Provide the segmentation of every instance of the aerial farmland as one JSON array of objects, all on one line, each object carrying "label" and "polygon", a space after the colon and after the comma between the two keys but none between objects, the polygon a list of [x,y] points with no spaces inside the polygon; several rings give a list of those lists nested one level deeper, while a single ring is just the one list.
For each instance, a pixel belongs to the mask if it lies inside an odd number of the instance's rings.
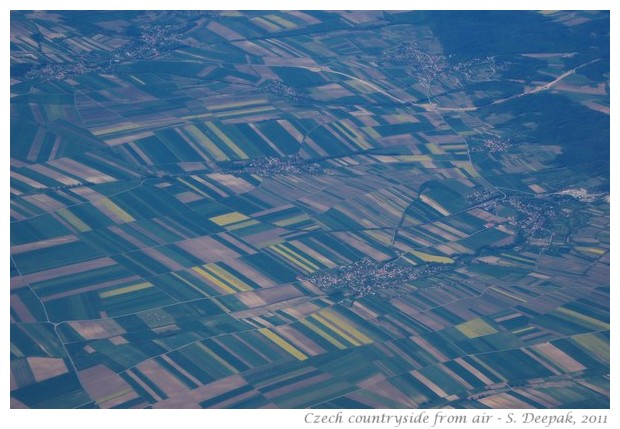
[{"label": "aerial farmland", "polygon": [[288,11],[16,11],[11,13],[10,188],[10,380],[11,408],[610,408],[610,13],[603,11],[504,12]]}]

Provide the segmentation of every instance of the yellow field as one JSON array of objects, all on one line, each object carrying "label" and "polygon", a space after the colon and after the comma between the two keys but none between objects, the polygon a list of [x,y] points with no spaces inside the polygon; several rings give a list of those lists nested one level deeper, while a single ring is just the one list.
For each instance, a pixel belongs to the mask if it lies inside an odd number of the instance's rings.
[{"label": "yellow field", "polygon": [[369,344],[373,342],[373,340],[360,331],[355,327],[348,320],[341,316],[337,313],[333,311],[328,309],[329,310],[322,310],[318,313],[326,319],[332,322],[339,327],[351,335],[364,344]]},{"label": "yellow field", "polygon": [[373,147],[366,141],[365,137],[358,132],[350,125],[343,121],[339,123],[334,123],[333,125],[337,126],[341,131],[351,135],[353,140],[355,144],[363,150],[370,149]]},{"label": "yellow field", "polygon": [[240,291],[249,291],[253,289],[244,282],[215,264],[206,264],[203,268],[212,274],[217,276],[228,283],[228,285]]},{"label": "yellow field", "polygon": [[515,260],[530,264],[536,263],[535,262],[535,260],[528,259],[504,253],[500,253],[502,257]]},{"label": "yellow field", "polygon": [[303,214],[299,215],[284,219],[279,221],[273,222],[273,224],[279,226],[283,227],[288,226],[292,224],[298,223],[309,219],[307,215],[306,214]]},{"label": "yellow field", "polygon": [[534,329],[534,327],[530,326],[526,326],[528,327],[517,329],[519,330],[512,331],[513,334],[518,334],[530,331]]},{"label": "yellow field", "polygon": [[455,144],[442,144],[441,146],[444,151],[459,151],[466,152],[467,150],[467,145],[463,143],[457,143]]},{"label": "yellow field", "polygon": [[425,162],[430,161],[433,159],[428,155],[400,155],[395,157],[397,161],[408,162]]},{"label": "yellow field", "polygon": [[496,292],[506,296],[512,299],[514,299],[521,302],[527,302],[527,301],[521,298],[502,290],[494,287],[491,287],[490,290],[492,290]]},{"label": "yellow field", "polygon": [[182,129],[185,131],[198,143],[202,146],[213,156],[216,161],[228,161],[229,159],[211,140],[194,125],[190,125]]},{"label": "yellow field", "polygon": [[438,203],[426,195],[421,195],[419,199],[436,210],[440,213],[445,216],[449,216],[450,212],[444,208]]},{"label": "yellow field", "polygon": [[478,173],[469,161],[452,161],[451,163],[456,167],[461,169],[465,171],[472,177],[479,177]]},{"label": "yellow field", "polygon": [[299,360],[303,360],[307,359],[307,356],[282,338],[266,328],[262,328],[257,331],[260,333],[284,350]]},{"label": "yellow field", "polygon": [[469,338],[475,338],[495,333],[497,332],[493,327],[483,320],[479,318],[460,324],[455,326],[459,331]]},{"label": "yellow field", "polygon": [[99,293],[100,298],[107,298],[124,294],[153,287],[152,283],[146,282],[141,283],[116,289],[109,291]]},{"label": "yellow field", "polygon": [[208,198],[208,195],[193,185],[189,183],[185,180],[181,178],[178,178],[179,182],[183,183],[183,184],[191,189],[198,194]]},{"label": "yellow field", "polygon": [[384,231],[371,230],[367,230],[362,232],[363,235],[371,238],[387,246],[391,244],[392,235],[391,234]]},{"label": "yellow field", "polygon": [[237,156],[242,159],[248,159],[248,156],[231,140],[212,122],[206,122],[207,127],[213,131]]},{"label": "yellow field", "polygon": [[425,145],[431,153],[432,154],[445,154],[445,151],[436,144],[432,143],[427,143]]},{"label": "yellow field", "polygon": [[601,255],[607,252],[607,250],[605,249],[596,248],[592,247],[588,247],[576,246],[575,249],[581,252],[591,253],[599,255]]},{"label": "yellow field", "polygon": [[319,267],[296,252],[282,244],[278,244],[268,247],[273,250],[279,254],[308,272],[313,272],[319,269]]},{"label": "yellow field", "polygon": [[56,211],[56,213],[62,217],[62,218],[68,222],[80,232],[84,232],[91,231],[91,228],[85,223],[67,209],[63,208]]},{"label": "yellow field", "polygon": [[448,257],[436,255],[433,255],[425,253],[419,251],[415,251],[411,250],[410,253],[426,262],[450,263],[454,263],[454,260]]},{"label": "yellow field", "polygon": [[200,267],[193,267],[192,270],[222,290],[225,294],[233,294],[237,292],[237,291],[233,289]]},{"label": "yellow field", "polygon": [[348,347],[336,339],[328,333],[314,324],[312,322],[309,318],[304,320],[300,320],[301,323],[322,337],[335,346],[340,349],[345,349]]},{"label": "yellow field", "polygon": [[578,343],[585,348],[590,352],[595,355],[599,358],[606,362],[610,362],[610,344],[593,334],[586,334],[584,335],[578,335],[573,337],[574,341]]},{"label": "yellow field", "polygon": [[609,329],[610,325],[597,319],[563,307],[559,307],[556,311],[579,320],[593,327],[600,329]]},{"label": "yellow field", "polygon": [[211,357],[219,363],[234,373],[238,373],[238,370],[231,365],[214,352],[207,347],[203,344],[199,342],[198,341],[197,346],[205,352]]},{"label": "yellow field", "polygon": [[134,218],[109,199],[104,197],[96,201],[115,215],[120,219],[125,222],[131,222],[135,220]]},{"label": "yellow field", "polygon": [[354,346],[358,346],[362,343],[335,325],[324,317],[317,313],[312,316],[312,318],[348,342]]},{"label": "yellow field", "polygon": [[209,219],[214,222],[220,226],[224,226],[249,219],[248,217],[240,213],[236,212],[232,212],[227,214],[216,216]]}]

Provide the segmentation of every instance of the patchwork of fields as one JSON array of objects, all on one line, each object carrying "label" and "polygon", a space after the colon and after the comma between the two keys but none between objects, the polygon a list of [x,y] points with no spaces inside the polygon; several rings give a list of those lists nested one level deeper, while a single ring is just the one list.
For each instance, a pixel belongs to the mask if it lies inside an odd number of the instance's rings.
[{"label": "patchwork of fields", "polygon": [[26,408],[609,408],[609,261],[609,13],[600,12],[401,12],[211,12],[14,12],[11,16],[11,407]]}]

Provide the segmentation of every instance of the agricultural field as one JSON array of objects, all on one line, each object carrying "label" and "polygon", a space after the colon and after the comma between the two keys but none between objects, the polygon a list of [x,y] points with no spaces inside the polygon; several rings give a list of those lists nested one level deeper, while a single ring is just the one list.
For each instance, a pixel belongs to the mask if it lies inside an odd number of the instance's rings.
[{"label": "agricultural field", "polygon": [[11,408],[610,408],[610,99],[609,12],[267,11],[16,11],[11,13],[10,211]]}]

